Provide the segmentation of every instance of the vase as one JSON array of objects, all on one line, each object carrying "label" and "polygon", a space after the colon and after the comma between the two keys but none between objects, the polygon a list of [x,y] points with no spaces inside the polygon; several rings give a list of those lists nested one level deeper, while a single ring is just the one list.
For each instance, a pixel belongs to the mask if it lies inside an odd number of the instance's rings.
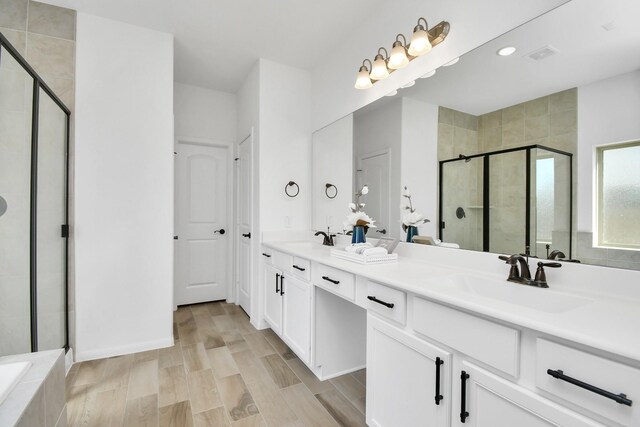
[{"label": "vase", "polygon": [[355,226],[353,227],[352,238],[352,244],[361,243],[365,243],[366,241],[364,226]]},{"label": "vase", "polygon": [[418,230],[417,226],[407,226],[407,236],[406,241],[410,243],[414,242],[413,241],[413,237],[415,236],[418,236]]}]

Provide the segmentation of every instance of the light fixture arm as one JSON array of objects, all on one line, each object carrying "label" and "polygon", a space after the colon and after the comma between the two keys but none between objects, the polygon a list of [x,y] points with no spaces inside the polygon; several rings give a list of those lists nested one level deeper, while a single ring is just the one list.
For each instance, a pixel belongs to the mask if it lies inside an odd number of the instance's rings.
[{"label": "light fixture arm", "polygon": [[[417,26],[414,28],[414,32],[420,29],[422,29],[426,31],[428,31],[428,24],[425,18],[421,17],[420,17],[417,22]],[[421,21],[424,22],[424,28],[423,26],[422,28]]]},{"label": "light fixture arm", "polygon": [[[389,55],[387,49],[383,47],[380,47],[376,56],[381,56],[386,62],[389,58]],[[381,55],[381,50],[384,51],[384,56]]]},{"label": "light fixture arm", "polygon": [[[406,38],[403,34],[399,33],[396,37],[396,41],[394,44],[395,47],[396,43],[401,43],[402,46],[406,48],[407,46],[407,42]],[[403,41],[401,42],[400,42],[399,38],[400,40],[401,37]]]},{"label": "light fixture arm", "polygon": [[[364,59],[362,65],[361,69],[363,67],[368,70],[370,71],[371,70],[373,66],[372,67],[372,62],[367,58],[368,59]],[[366,67],[365,62],[368,62],[369,66],[368,68]]]}]

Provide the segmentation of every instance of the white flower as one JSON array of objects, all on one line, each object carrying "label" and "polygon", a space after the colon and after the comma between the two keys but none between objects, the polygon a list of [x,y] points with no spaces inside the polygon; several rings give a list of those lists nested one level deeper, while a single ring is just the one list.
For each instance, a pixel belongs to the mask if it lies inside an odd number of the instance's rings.
[{"label": "white flower", "polygon": [[369,190],[368,186],[366,185],[364,185],[360,193],[363,195],[364,195],[368,194]]},{"label": "white flower", "polygon": [[355,203],[351,203],[350,202],[349,207],[352,212],[355,212],[356,211],[356,207]]},{"label": "white flower", "polygon": [[363,208],[367,205],[365,203],[361,203],[359,204],[360,208]]},{"label": "white flower", "polygon": [[[366,226],[371,227],[375,227],[374,222],[376,222],[363,211],[359,211],[357,212],[353,212],[347,216],[345,225],[352,227],[358,225],[358,222],[362,222],[366,223]],[[365,225],[364,223],[360,225]]]},{"label": "white flower", "polygon": [[416,226],[424,223],[429,222],[429,220],[424,218],[424,216],[417,212],[416,211],[405,214],[403,218],[403,224],[406,226]]}]

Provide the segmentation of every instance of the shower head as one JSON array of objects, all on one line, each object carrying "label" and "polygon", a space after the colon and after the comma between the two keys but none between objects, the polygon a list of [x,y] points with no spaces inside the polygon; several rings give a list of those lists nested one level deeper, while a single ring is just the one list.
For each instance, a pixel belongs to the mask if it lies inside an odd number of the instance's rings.
[{"label": "shower head", "polygon": [[468,157],[462,154],[459,154],[459,159],[465,159],[465,163],[467,163],[471,161],[471,158]]}]

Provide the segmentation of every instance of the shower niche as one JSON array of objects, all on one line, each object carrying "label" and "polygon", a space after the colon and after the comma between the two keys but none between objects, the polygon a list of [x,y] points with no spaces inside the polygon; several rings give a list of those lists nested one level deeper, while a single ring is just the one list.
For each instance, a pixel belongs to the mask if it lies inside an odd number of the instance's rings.
[{"label": "shower niche", "polygon": [[462,249],[508,254],[524,253],[528,250],[530,255],[545,258],[554,250],[562,251],[566,259],[571,259],[572,247],[571,234],[573,226],[572,215],[572,154],[540,145],[532,145],[454,158],[439,162],[439,238],[445,242],[458,244]]}]

